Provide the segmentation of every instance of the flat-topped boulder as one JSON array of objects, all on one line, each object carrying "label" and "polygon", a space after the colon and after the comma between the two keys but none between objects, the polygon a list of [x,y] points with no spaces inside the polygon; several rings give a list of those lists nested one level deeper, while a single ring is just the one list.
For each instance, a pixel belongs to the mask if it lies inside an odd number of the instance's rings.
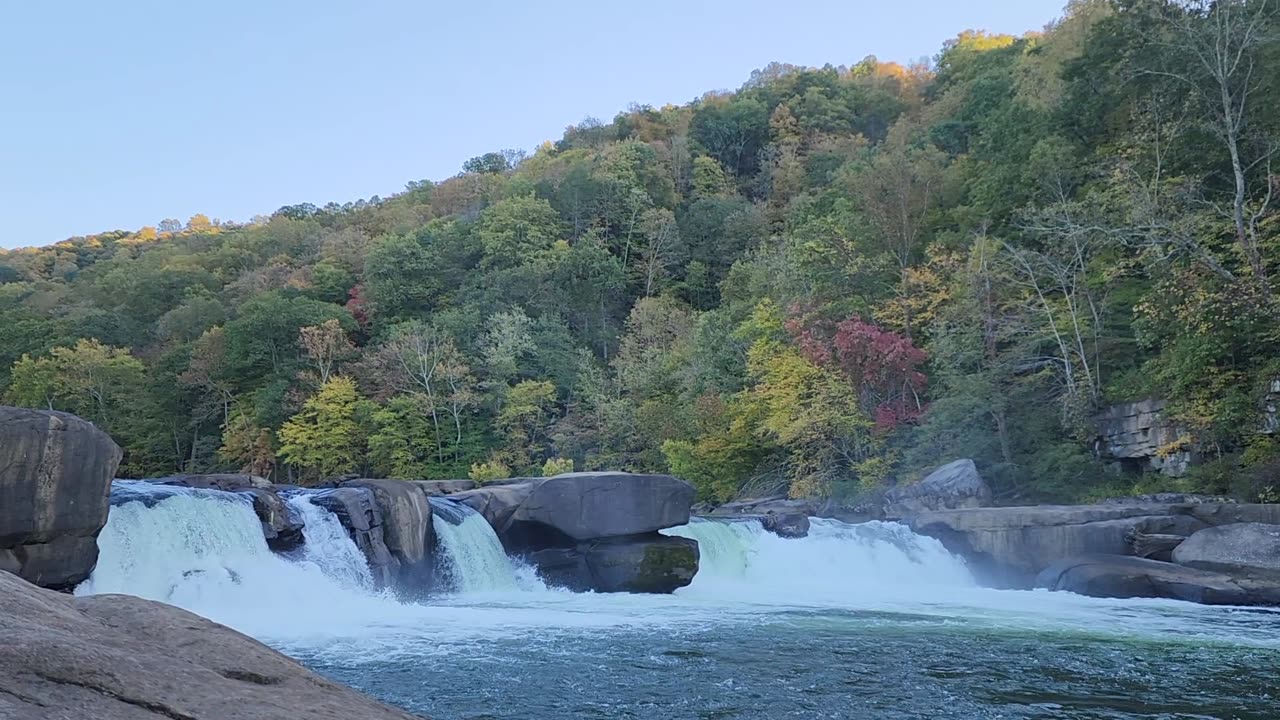
[{"label": "flat-topped boulder", "polygon": [[579,541],[650,533],[688,523],[695,490],[688,482],[666,475],[650,475],[619,472],[581,472],[481,488],[457,494],[454,498],[481,512],[504,540],[513,544],[549,544],[559,541]]},{"label": "flat-topped boulder", "polygon": [[304,717],[313,720],[410,720],[417,717],[385,705],[319,675],[257,641],[176,607],[124,595],[72,597],[37,588],[13,576],[0,572],[0,668],[0,717],[52,720],[138,720],[168,718],[186,720],[274,720]]},{"label": "flat-topped boulder", "polygon": [[75,416],[59,412],[0,406],[0,571],[12,572],[40,586],[68,590],[87,578],[96,564],[98,553],[96,537],[106,522],[109,508],[110,485],[122,457],[121,450],[108,435],[89,422]]},{"label": "flat-topped boulder", "polygon": [[1104,598],[1166,598],[1213,605],[1280,605],[1280,583],[1251,581],[1226,574],[1143,558],[1114,555],[1087,555],[1058,561],[1041,571],[1035,580],[1036,587]]},{"label": "flat-topped boulder", "polygon": [[697,542],[660,536],[656,531],[688,523],[695,491],[687,482],[667,475],[648,475],[617,472],[585,472],[559,475],[547,478],[520,478],[513,482],[489,484],[451,497],[479,512],[494,529],[507,551],[530,560],[549,583],[571,589],[604,592],[670,592],[689,583],[698,566]]},{"label": "flat-topped boulder", "polygon": [[412,482],[429,496],[444,496],[474,489],[479,486],[477,482],[467,479],[450,479],[448,480],[416,480]]},{"label": "flat-topped boulder", "polygon": [[1086,555],[1126,555],[1132,551],[1131,539],[1135,533],[1188,536],[1208,526],[1206,522],[1190,514],[1187,506],[1151,504],[1143,505],[1104,504],[1084,506],[1040,506],[960,509],[920,513],[905,520],[914,531],[937,538],[951,551],[964,556],[982,582],[1000,587],[1029,588],[1037,573],[1056,562]]},{"label": "flat-topped boulder", "polygon": [[1175,548],[1172,553],[1172,561],[1185,566],[1224,573],[1236,578],[1267,579],[1280,582],[1280,525],[1257,523],[1235,523],[1201,530],[1193,534]]}]

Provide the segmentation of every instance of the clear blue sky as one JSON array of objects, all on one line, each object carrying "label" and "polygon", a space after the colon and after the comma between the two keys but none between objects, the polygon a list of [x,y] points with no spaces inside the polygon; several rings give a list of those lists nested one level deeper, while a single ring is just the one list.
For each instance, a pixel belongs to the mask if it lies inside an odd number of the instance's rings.
[{"label": "clear blue sky", "polygon": [[946,39],[967,28],[1016,33],[1039,28],[1060,14],[1065,0],[901,0],[882,2],[798,0],[650,0],[639,4],[577,0],[433,2],[422,0],[309,1],[283,0],[155,1],[24,0],[7,4],[0,25],[0,247],[49,244],[72,235],[153,225],[167,216],[184,220],[198,211],[225,220],[246,220],[290,203],[343,201],[398,192],[407,181],[451,177],[466,158],[504,147],[531,149],[588,115],[607,120],[630,103],[684,103],[708,90],[737,88],[753,70],[775,60],[801,65],[850,64],[867,55],[904,62],[932,56]]}]

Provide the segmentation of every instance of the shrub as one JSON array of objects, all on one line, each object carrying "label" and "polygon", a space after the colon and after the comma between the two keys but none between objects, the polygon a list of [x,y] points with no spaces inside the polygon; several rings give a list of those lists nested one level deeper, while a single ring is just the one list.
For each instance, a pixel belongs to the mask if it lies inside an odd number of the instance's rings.
[{"label": "shrub", "polygon": [[489,461],[491,462],[477,463],[471,465],[468,478],[481,484],[492,481],[511,477],[511,471],[509,467],[500,461]]},{"label": "shrub", "polygon": [[548,458],[542,468],[542,474],[545,478],[574,471],[574,463],[572,459],[568,458]]}]

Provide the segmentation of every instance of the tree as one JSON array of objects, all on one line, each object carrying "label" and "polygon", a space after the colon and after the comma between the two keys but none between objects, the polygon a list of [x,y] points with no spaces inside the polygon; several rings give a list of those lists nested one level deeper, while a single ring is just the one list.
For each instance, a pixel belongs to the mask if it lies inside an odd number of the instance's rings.
[{"label": "tree", "polygon": [[349,358],[354,353],[354,348],[340,322],[336,319],[330,319],[319,325],[301,328],[299,342],[321,385],[327,383],[340,363]]},{"label": "tree", "polygon": [[495,420],[496,428],[501,435],[503,445],[494,459],[521,472],[532,469],[536,460],[540,459],[546,449],[554,414],[555,387],[551,382],[526,380],[510,388],[507,394],[501,410]]},{"label": "tree", "polygon": [[1146,37],[1163,50],[1154,64],[1141,70],[1168,79],[1184,87],[1208,119],[1230,162],[1233,189],[1230,214],[1239,246],[1255,278],[1269,288],[1267,270],[1261,254],[1259,224],[1269,210],[1275,183],[1271,170],[1272,161],[1280,146],[1275,140],[1257,136],[1254,106],[1270,78],[1263,66],[1263,54],[1278,42],[1274,21],[1280,11],[1280,4],[1272,0],[1176,0],[1146,5],[1153,10],[1158,31]]},{"label": "tree", "polygon": [[287,421],[279,431],[280,444],[279,455],[286,461],[302,469],[304,480],[313,481],[354,471],[360,466],[363,459],[365,440],[359,421],[361,398],[352,379],[342,376],[335,376],[322,386],[317,394],[306,401],[302,411]]}]

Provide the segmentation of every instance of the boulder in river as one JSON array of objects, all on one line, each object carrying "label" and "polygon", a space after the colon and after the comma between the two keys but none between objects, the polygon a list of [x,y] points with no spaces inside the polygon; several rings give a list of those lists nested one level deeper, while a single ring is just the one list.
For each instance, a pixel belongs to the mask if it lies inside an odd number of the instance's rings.
[{"label": "boulder in river", "polygon": [[699,558],[698,542],[684,537],[665,536],[655,533],[650,535],[607,539],[583,543],[571,548],[549,548],[529,553],[528,558],[538,566],[541,575],[549,584],[577,591],[651,593],[669,593],[690,583],[697,571]]},{"label": "boulder in river", "polygon": [[1173,561],[1184,566],[1225,573],[1237,578],[1268,579],[1280,581],[1280,525],[1257,523],[1237,523],[1203,529],[1193,534],[1175,548],[1172,553]]},{"label": "boulder in river", "polygon": [[274,720],[305,717],[311,720],[409,720],[416,717],[368,698],[347,687],[318,676],[287,657],[244,635],[173,606],[124,595],[73,597],[39,589],[14,576],[0,573],[0,666],[0,717],[51,720],[138,720],[166,718],[176,720]]},{"label": "boulder in river", "polygon": [[784,538],[802,538],[808,535],[811,523],[808,515],[800,512],[791,512],[787,513],[771,512],[761,517],[761,523],[764,529]]},{"label": "boulder in river", "polygon": [[382,533],[386,548],[395,560],[395,587],[399,593],[408,597],[415,597],[430,591],[434,578],[436,537],[433,522],[433,515],[428,496],[414,483],[400,480],[378,479],[359,479],[344,482],[342,487],[366,489],[370,494],[381,515]]},{"label": "boulder in river", "polygon": [[0,570],[10,571],[40,586],[68,590],[87,578],[96,564],[98,552],[96,537],[108,518],[110,485],[123,453],[108,435],[80,417],[58,412],[0,406]]},{"label": "boulder in river", "polygon": [[1056,562],[1039,573],[1035,583],[1037,587],[1105,598],[1167,598],[1214,605],[1280,605],[1280,582],[1261,582],[1233,577],[1226,574],[1137,557],[1113,555],[1087,555]]},{"label": "boulder in river", "polygon": [[885,517],[898,518],[917,513],[930,511],[988,507],[992,501],[992,492],[971,459],[960,459],[937,468],[919,482],[892,488],[885,494]]},{"label": "boulder in river", "polygon": [[695,490],[688,483],[670,476],[605,472],[577,473],[491,484],[452,496],[478,512],[491,525],[508,552],[526,557],[550,583],[572,589],[606,592],[668,592],[688,584],[697,568],[698,555],[695,541],[658,535],[657,530],[687,524]]},{"label": "boulder in river", "polygon": [[412,482],[429,496],[445,496],[477,488],[478,484],[474,481],[466,479],[453,479],[451,480],[421,480]]}]

